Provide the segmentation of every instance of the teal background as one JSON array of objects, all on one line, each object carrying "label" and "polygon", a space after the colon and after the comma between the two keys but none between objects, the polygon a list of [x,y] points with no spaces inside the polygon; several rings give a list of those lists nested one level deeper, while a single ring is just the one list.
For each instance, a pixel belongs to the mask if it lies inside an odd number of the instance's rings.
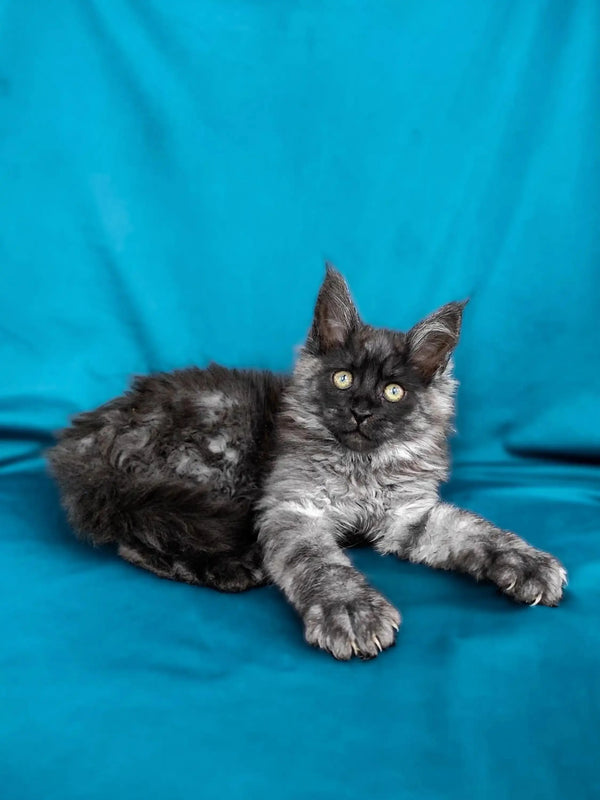
[{"label": "teal background", "polygon": [[[0,0],[0,601],[3,635],[0,650],[0,780],[5,800],[315,798],[585,800],[600,797],[600,360],[600,6],[596,0],[400,0],[342,1],[213,0],[154,2]],[[341,664],[303,644],[299,622],[273,587],[235,597],[162,581],[77,542],[68,529],[39,454],[70,415],[122,392],[131,374],[217,360],[225,364],[287,369],[307,329],[326,257],[345,273],[366,320],[403,329],[442,303],[471,296],[456,359],[461,384],[453,479],[445,495],[561,557],[571,582],[561,608],[516,608],[488,586],[359,551],[352,557],[400,609],[406,619],[396,648],[372,662]]]}]

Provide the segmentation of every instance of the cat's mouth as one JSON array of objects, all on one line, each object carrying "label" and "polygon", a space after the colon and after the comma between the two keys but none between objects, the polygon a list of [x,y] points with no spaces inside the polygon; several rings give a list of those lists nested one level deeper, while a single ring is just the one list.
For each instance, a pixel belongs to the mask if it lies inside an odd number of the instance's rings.
[{"label": "cat's mouth", "polygon": [[341,430],[341,434],[344,436],[357,436],[365,439],[370,441],[371,437],[367,435],[360,425],[356,425],[353,427]]},{"label": "cat's mouth", "polygon": [[376,446],[376,442],[370,437],[362,431],[359,427],[357,427],[341,432],[340,438],[343,444],[352,449],[362,451],[371,449]]},{"label": "cat's mouth", "polygon": [[347,432],[347,435],[353,436],[357,436],[364,439],[369,440],[371,440],[371,437],[370,437],[362,430],[358,427]]}]

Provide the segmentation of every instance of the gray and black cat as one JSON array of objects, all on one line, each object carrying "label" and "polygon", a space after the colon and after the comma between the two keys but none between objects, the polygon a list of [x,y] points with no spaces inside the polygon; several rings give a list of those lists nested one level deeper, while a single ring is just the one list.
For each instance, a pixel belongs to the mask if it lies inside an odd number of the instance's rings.
[{"label": "gray and black cat", "polygon": [[441,501],[437,490],[448,474],[447,437],[451,429],[456,385],[450,358],[458,340],[464,303],[449,303],[405,333],[372,328],[361,321],[342,276],[329,266],[316,303],[313,325],[290,378],[268,372],[231,370],[214,365],[135,379],[131,391],[91,412],[78,415],[48,455],[72,526],[94,544],[116,542],[121,557],[160,576],[228,591],[241,591],[273,580],[303,618],[306,640],[340,658],[371,657],[393,644],[401,620],[398,611],[357,572],[342,548],[358,538],[383,553],[492,581],[505,593],[521,603],[557,605],[567,576],[558,560],[473,514]]}]

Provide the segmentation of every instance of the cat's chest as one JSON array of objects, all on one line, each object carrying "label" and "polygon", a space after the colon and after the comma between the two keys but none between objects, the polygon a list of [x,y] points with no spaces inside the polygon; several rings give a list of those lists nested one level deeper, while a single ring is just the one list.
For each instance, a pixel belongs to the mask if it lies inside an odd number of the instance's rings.
[{"label": "cat's chest", "polygon": [[345,527],[367,532],[375,524],[385,516],[398,502],[398,491],[395,485],[381,476],[366,472],[361,473],[349,472],[345,474],[336,474],[327,477],[324,481],[323,488],[331,514]]}]

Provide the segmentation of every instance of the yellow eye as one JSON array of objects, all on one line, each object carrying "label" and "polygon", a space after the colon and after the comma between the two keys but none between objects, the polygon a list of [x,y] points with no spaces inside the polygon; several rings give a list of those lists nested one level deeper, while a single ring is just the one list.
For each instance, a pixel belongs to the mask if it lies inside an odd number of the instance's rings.
[{"label": "yellow eye", "polygon": [[342,370],[334,373],[332,379],[335,386],[339,389],[343,390],[347,389],[351,386],[353,381],[353,377],[352,373],[346,370]]},{"label": "yellow eye", "polygon": [[396,383],[391,383],[386,385],[384,389],[384,395],[387,400],[391,402],[398,402],[404,397],[405,393],[404,389],[400,385]]}]

